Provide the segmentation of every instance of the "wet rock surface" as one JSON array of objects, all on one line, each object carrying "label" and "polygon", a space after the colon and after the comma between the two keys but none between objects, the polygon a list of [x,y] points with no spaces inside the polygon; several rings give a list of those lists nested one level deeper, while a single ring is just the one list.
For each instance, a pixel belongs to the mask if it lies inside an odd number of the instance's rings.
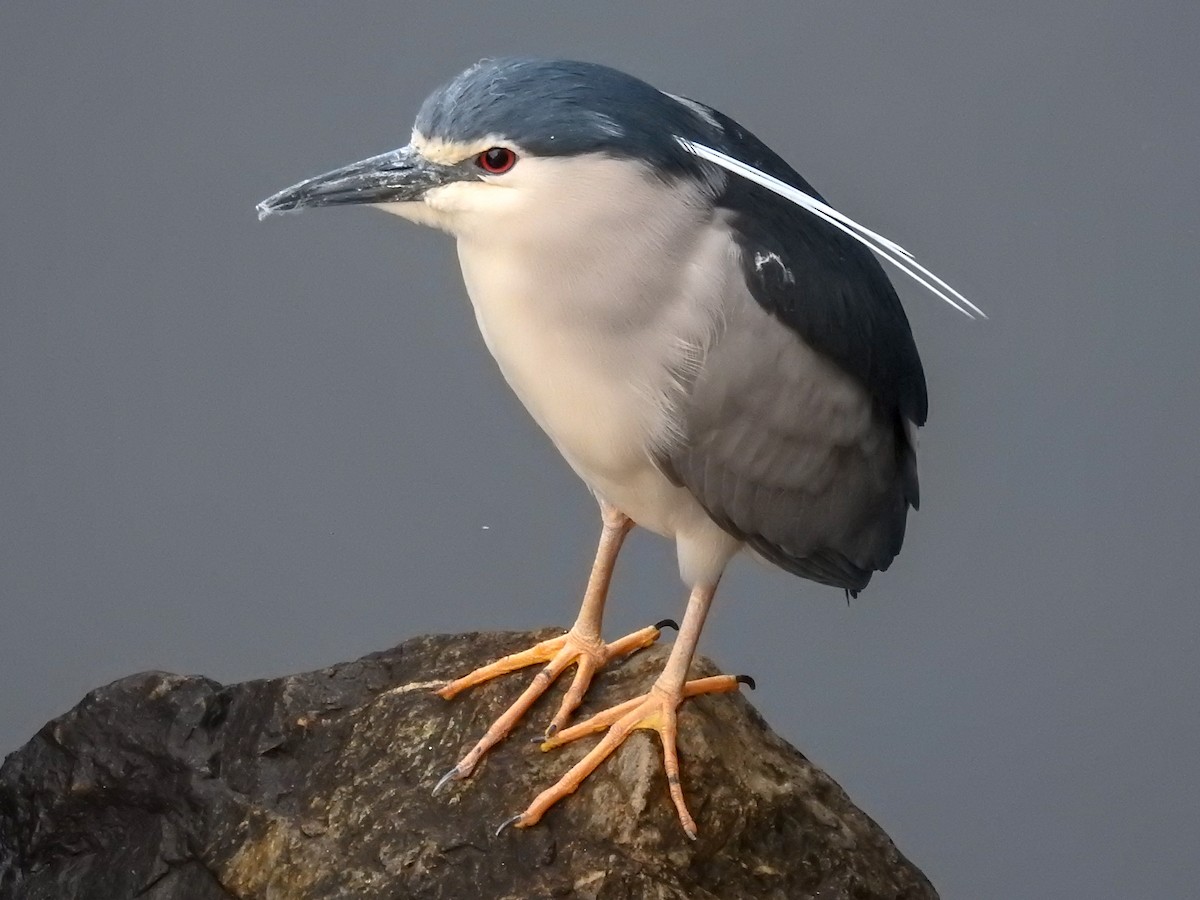
[{"label": "wet rock surface", "polygon": [[[701,832],[695,843],[684,837],[669,799],[656,736],[638,732],[572,796],[531,829],[493,832],[585,754],[597,736],[544,754],[535,743],[566,687],[561,684],[542,699],[511,737],[488,755],[473,777],[432,796],[431,787],[529,681],[531,670],[502,678],[446,702],[430,692],[443,681],[557,632],[421,636],[389,650],[313,672],[226,686],[202,677],[152,672],[130,676],[89,693],[75,709],[49,723],[0,767],[0,897],[4,900],[228,900],[347,898],[689,898],[936,898],[930,883],[832,780],[771,731],[742,695],[713,695],[689,700],[681,710],[679,740],[685,793]],[[661,644],[601,673],[580,712],[585,715],[646,691],[670,649]],[[692,676],[716,673],[701,659]]]}]

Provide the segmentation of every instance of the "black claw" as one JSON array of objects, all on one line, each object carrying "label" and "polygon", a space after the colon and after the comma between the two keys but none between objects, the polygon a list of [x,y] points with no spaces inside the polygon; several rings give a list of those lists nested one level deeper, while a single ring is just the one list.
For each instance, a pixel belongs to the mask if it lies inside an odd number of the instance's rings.
[{"label": "black claw", "polygon": [[545,731],[544,740],[550,740],[559,731],[559,726],[555,723],[551,723]]},{"label": "black claw", "polygon": [[498,837],[504,830],[513,825],[521,819],[524,813],[513,816],[500,824],[494,833],[494,837]]},{"label": "black claw", "polygon": [[740,684],[745,684],[752,690],[756,690],[756,682],[750,675],[737,675],[735,681]]},{"label": "black claw", "polygon": [[677,631],[679,630],[679,625],[675,620],[668,618],[656,623],[654,627],[659,630],[669,627]]},{"label": "black claw", "polygon": [[436,796],[441,791],[442,791],[448,782],[454,779],[463,777],[459,772],[458,766],[456,765],[443,775],[432,790],[432,795]]}]

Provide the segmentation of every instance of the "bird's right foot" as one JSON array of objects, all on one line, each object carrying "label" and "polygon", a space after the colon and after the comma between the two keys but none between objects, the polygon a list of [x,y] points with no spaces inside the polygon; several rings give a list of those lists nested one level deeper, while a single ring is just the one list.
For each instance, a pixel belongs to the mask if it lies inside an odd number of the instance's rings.
[{"label": "bird's right foot", "polygon": [[440,779],[434,789],[435,794],[451,780],[467,778],[485,754],[508,735],[528,710],[550,687],[562,672],[573,663],[577,668],[571,684],[545,734],[547,740],[564,727],[581,702],[595,674],[609,662],[650,646],[659,638],[663,627],[679,627],[671,620],[664,620],[609,643],[578,634],[574,629],[561,636],[541,642],[531,648],[502,658],[450,682],[435,692],[448,701],[464,690],[504,674],[541,663],[546,664],[518,699],[490,726],[482,737],[461,760]]},{"label": "bird's right foot", "polygon": [[718,675],[694,680],[675,686],[657,684],[646,694],[623,702],[564,730],[542,743],[541,750],[547,751],[599,731],[606,731],[605,737],[598,743],[554,785],[537,796],[523,813],[505,822],[502,828],[511,825],[522,828],[536,824],[551,807],[575,791],[590,774],[621,745],[635,729],[649,729],[658,732],[662,743],[667,784],[681,824],[687,836],[694,841],[697,836],[697,826],[685,803],[676,744],[677,732],[677,709],[685,699],[703,694],[736,692],[742,683],[753,687],[753,680],[745,676]]}]

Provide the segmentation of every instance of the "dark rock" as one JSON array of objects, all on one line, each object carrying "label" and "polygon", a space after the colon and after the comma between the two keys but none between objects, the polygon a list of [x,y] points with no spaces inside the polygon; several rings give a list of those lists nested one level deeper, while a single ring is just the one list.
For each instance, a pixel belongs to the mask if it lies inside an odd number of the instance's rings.
[{"label": "dark rock", "polygon": [[[528,672],[501,679],[447,702],[429,693],[436,683],[547,636],[550,632],[421,637],[388,651],[315,672],[227,686],[202,678],[153,672],[131,676],[92,692],[73,710],[50,723],[0,767],[0,898],[7,900],[214,900],[264,898],[619,898],[936,898],[930,883],[834,782],[773,733],[740,695],[716,695],[689,700],[681,714],[679,739],[687,799],[701,829],[698,841],[686,840],[669,801],[656,737],[640,731],[576,793],[532,829],[493,832],[582,755],[595,738],[545,754],[533,743],[564,687],[551,692],[509,739],[490,754],[472,778],[433,798],[429,789],[528,681]],[[586,714],[645,691],[666,657],[661,645],[601,674],[582,712]],[[710,664],[700,661],[695,674],[711,674]]]}]

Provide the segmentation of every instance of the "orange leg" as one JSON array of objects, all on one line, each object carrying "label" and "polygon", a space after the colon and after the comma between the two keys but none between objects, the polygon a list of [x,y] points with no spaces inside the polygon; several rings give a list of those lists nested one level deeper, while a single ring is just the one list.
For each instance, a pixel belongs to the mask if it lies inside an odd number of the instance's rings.
[{"label": "orange leg", "polygon": [[567,667],[574,663],[577,667],[573,681],[547,731],[549,737],[560,730],[580,704],[595,673],[609,662],[651,645],[657,640],[663,627],[675,624],[668,619],[606,644],[600,637],[602,614],[617,555],[634,522],[614,508],[602,502],[601,507],[604,526],[595,562],[577,621],[566,634],[540,643],[527,650],[507,656],[451,682],[436,692],[445,699],[450,699],[466,689],[505,674],[540,663],[546,664],[522,694],[487,730],[481,739],[434,787],[435,794],[449,781],[468,777],[485,754],[507,736],[528,710]]},{"label": "orange leg", "polygon": [[644,728],[656,731],[662,743],[669,791],[685,833],[693,840],[697,835],[696,823],[686,807],[681,784],[676,744],[678,707],[686,698],[702,694],[732,692],[743,682],[753,687],[753,681],[745,676],[717,676],[690,681],[685,679],[716,585],[694,589],[691,595],[682,628],[666,666],[649,693],[612,707],[547,739],[542,745],[542,750],[548,750],[593,733],[607,729],[607,733],[595,747],[554,785],[536,797],[526,810],[501,826],[529,827],[537,823],[552,806],[575,791],[592,772],[619,747],[633,731]]}]

